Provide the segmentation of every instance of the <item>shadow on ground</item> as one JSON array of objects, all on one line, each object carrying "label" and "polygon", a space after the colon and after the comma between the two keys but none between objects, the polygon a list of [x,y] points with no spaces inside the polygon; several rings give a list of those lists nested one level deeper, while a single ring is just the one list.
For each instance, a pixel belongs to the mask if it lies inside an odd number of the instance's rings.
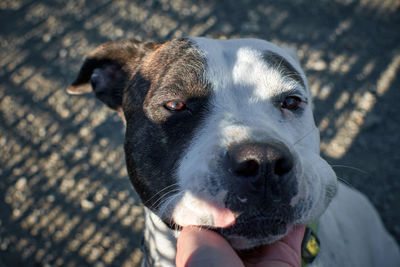
[{"label": "shadow on ground", "polygon": [[241,0],[237,1],[132,1],[110,0],[88,1],[81,0],[59,1],[1,0],[0,5],[0,154],[0,266],[137,266],[141,257],[140,246],[143,221],[140,204],[127,178],[122,150],[123,134],[122,124],[117,116],[90,97],[69,97],[64,91],[76,74],[85,55],[102,42],[127,38],[162,41],[175,37],[192,36],[257,37],[295,48],[307,72],[315,100],[316,122],[321,131],[323,155],[333,164],[338,176],[367,194],[376,206],[389,230],[400,241],[400,214],[398,206],[400,199],[400,154],[396,149],[399,143],[400,119],[398,104],[400,97],[400,81],[397,76],[400,64],[400,0],[272,1]]}]

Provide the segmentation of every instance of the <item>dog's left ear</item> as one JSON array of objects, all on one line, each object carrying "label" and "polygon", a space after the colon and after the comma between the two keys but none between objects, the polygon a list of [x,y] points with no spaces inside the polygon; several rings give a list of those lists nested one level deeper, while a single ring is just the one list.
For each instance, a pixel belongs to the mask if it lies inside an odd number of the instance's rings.
[{"label": "dog's left ear", "polygon": [[144,43],[133,40],[123,40],[125,41],[110,42],[103,44],[90,53],[84,62],[76,79],[67,89],[68,94],[82,94],[94,91],[96,97],[109,107],[115,110],[119,111],[122,105],[122,97],[124,88],[126,87],[130,77],[135,73],[142,59],[147,52],[154,50],[157,44],[148,42]]}]

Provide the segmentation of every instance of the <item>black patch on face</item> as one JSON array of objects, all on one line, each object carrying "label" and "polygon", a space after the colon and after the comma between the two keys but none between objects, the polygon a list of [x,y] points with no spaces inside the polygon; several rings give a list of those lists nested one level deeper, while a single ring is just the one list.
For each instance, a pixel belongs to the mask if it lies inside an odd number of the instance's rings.
[{"label": "black patch on face", "polygon": [[253,203],[248,203],[243,213],[239,215],[234,225],[230,227],[217,230],[226,237],[233,235],[237,236],[238,235],[251,239],[258,239],[274,235],[280,235],[285,233],[287,229],[287,225],[291,223],[295,220],[294,214],[296,214],[295,209],[288,204],[281,203],[275,205],[266,199],[264,205],[253,205]]},{"label": "black patch on face", "polygon": [[[185,40],[176,40],[162,47],[153,53],[153,61],[146,63],[133,77],[123,96],[123,108],[127,124],[124,146],[128,170],[131,181],[144,204],[155,212],[164,199],[176,192],[177,184],[175,172],[178,162],[207,110],[209,91],[209,86],[204,80],[204,61],[189,41]],[[182,100],[188,108],[177,112],[171,112],[164,107],[164,102]]]},{"label": "black patch on face", "polygon": [[305,84],[303,79],[300,74],[286,59],[279,55],[269,51],[265,53],[264,53],[263,57],[264,59],[267,63],[281,71],[285,78],[293,79],[294,80],[300,84],[305,88]]},{"label": "black patch on face", "polygon": [[[240,235],[249,238],[259,238],[264,236],[277,235],[285,233],[287,224],[291,223],[295,220],[296,208],[290,205],[291,199],[298,193],[297,188],[297,183],[296,179],[292,179],[290,183],[281,184],[278,189],[276,184],[273,189],[268,185],[261,192],[253,189],[249,191],[247,185],[235,182],[235,184],[231,183],[229,192],[225,202],[227,208],[239,214],[235,224],[228,228],[221,230],[221,233],[227,236],[232,235]],[[238,196],[243,198],[246,197],[247,201],[244,203],[239,200]]]},{"label": "black patch on face", "polygon": [[258,217],[248,218],[241,218],[237,219],[235,224],[228,228],[221,229],[217,229],[217,232],[229,239],[230,236],[239,236],[244,237],[250,240],[255,239],[260,239],[269,237],[274,236],[282,235],[286,233],[288,224],[287,219],[281,219],[283,215],[278,213],[276,214],[271,214],[269,218],[261,215],[261,213]]}]

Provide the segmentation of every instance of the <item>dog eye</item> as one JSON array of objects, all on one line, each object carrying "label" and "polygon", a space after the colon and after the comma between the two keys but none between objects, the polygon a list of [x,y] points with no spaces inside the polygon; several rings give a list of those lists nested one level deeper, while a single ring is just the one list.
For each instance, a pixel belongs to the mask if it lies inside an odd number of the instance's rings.
[{"label": "dog eye", "polygon": [[165,108],[170,111],[181,111],[186,109],[186,104],[182,101],[171,101],[164,104],[164,108]]},{"label": "dog eye", "polygon": [[299,97],[295,96],[288,96],[282,101],[280,107],[283,109],[293,110],[297,110],[302,102],[302,101]]}]

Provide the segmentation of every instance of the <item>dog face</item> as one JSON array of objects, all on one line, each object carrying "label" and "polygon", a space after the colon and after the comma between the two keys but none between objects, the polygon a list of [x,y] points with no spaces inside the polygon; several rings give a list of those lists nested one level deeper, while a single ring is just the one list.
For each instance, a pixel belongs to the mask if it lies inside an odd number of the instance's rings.
[{"label": "dog face", "polygon": [[131,181],[144,204],[163,219],[167,224],[181,226],[196,225],[214,228],[228,239],[234,248],[244,249],[275,241],[287,233],[293,225],[307,223],[317,218],[325,209],[336,192],[336,176],[330,167],[319,155],[319,135],[312,116],[311,97],[305,76],[295,58],[287,51],[265,41],[250,39],[220,40],[194,38],[175,40],[161,44],[126,41],[104,44],[90,54],[83,65],[77,79],[68,89],[69,93],[79,94],[93,90],[98,98],[111,108],[117,110],[125,120],[126,130],[124,147],[128,171]]}]

